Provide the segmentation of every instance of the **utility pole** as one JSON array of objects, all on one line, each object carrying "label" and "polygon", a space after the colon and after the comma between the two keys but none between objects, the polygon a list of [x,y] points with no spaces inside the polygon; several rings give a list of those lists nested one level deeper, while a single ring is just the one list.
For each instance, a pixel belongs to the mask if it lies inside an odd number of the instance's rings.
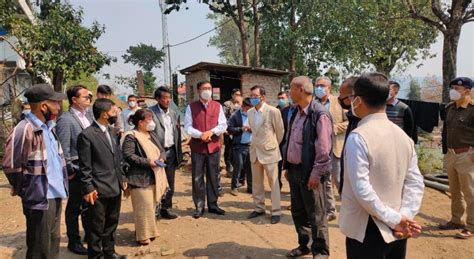
[{"label": "utility pole", "polygon": [[171,67],[170,48],[169,42],[168,40],[167,19],[166,14],[163,13],[166,9],[167,4],[166,6],[165,0],[159,0],[160,8],[161,12],[162,26],[162,31],[163,49],[164,47],[166,57],[164,67],[163,65],[164,73],[164,83],[167,87],[171,87],[172,77]]}]

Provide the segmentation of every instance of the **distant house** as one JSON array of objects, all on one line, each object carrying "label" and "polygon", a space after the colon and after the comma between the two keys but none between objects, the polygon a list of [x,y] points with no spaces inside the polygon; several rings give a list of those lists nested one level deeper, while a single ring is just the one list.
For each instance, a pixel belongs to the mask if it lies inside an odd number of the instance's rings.
[{"label": "distant house", "polygon": [[264,86],[266,93],[266,99],[269,104],[275,106],[277,103],[277,95],[281,88],[282,80],[283,76],[287,75],[287,72],[273,69],[259,68],[237,65],[231,65],[205,62],[201,62],[179,71],[186,76],[186,99],[188,103],[198,99],[196,85],[199,81],[206,80],[210,81],[213,87],[213,99],[222,103],[231,98],[231,93],[232,89],[236,88],[240,89],[244,97],[250,96],[250,88],[256,85]]},{"label": "distant house", "polygon": [[[21,95],[25,90],[31,86],[31,76],[24,70],[24,61],[16,51],[10,46],[18,41],[15,37],[8,35],[8,31],[3,28],[0,28],[0,54],[0,106],[3,106],[11,104],[11,97],[15,97]],[[12,2],[15,6],[18,13],[27,17],[32,23],[34,20],[31,6],[29,2],[25,0],[17,0]]]}]

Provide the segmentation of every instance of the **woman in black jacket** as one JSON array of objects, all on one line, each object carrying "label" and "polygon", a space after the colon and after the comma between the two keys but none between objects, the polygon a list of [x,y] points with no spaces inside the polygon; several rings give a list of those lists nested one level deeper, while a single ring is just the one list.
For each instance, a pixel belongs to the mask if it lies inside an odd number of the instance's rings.
[{"label": "woman in black jacket", "polygon": [[156,205],[167,190],[168,186],[163,166],[166,158],[165,151],[159,142],[157,137],[154,132],[156,126],[152,118],[152,112],[147,109],[142,109],[135,112],[135,114],[130,116],[129,123],[135,125],[134,129],[125,133],[123,139],[122,149],[124,160],[129,166],[126,172],[134,214],[136,234],[136,239],[139,244],[143,245],[147,245],[158,236],[155,214]]}]

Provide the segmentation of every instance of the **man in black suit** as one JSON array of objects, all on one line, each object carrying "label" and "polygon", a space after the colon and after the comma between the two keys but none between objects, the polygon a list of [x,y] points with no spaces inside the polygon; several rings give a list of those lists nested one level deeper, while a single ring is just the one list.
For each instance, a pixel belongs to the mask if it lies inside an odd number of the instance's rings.
[{"label": "man in black suit", "polygon": [[[57,119],[56,131],[63,150],[66,162],[69,181],[69,196],[65,212],[65,217],[68,240],[68,249],[75,254],[86,255],[88,250],[82,245],[79,229],[78,221],[82,211],[83,196],[81,190],[81,183],[78,176],[79,168],[79,162],[77,146],[77,139],[82,130],[90,126],[93,120],[88,110],[91,102],[89,92],[85,86],[79,85],[75,85],[67,90],[67,95],[70,106],[68,111],[66,111]],[[84,230],[86,226],[84,218],[82,218],[82,223]]]},{"label": "man in black suit", "polygon": [[117,118],[117,108],[112,100],[101,98],[96,100],[93,106],[93,112],[95,121],[78,136],[78,144],[79,162],[80,170],[79,175],[85,200],[88,204],[87,209],[85,213],[87,225],[86,238],[88,246],[88,258],[126,258],[115,253],[115,233],[119,220],[121,201],[121,189],[125,190],[127,186],[126,178],[121,167],[121,152],[118,144],[115,138],[115,134],[110,126],[116,122]]},{"label": "man in black suit", "polygon": [[163,198],[161,203],[161,207],[159,211],[159,215],[166,219],[174,219],[178,216],[171,211],[172,205],[172,198],[174,193],[175,173],[176,168],[180,163],[182,159],[182,146],[180,122],[180,118],[178,113],[170,107],[171,99],[171,93],[169,89],[165,87],[159,87],[153,95],[158,103],[150,108],[153,113],[153,118],[156,124],[155,133],[156,131],[160,144],[165,148],[166,156],[166,163],[167,165],[165,169],[167,179],[170,189]]},{"label": "man in black suit", "polygon": [[252,193],[252,175],[250,157],[249,148],[252,137],[251,129],[248,123],[247,111],[253,107],[250,101],[250,98],[244,98],[240,111],[239,109],[231,115],[228,121],[228,126],[227,131],[232,137],[233,168],[234,170],[232,175],[231,188],[231,194],[237,197],[238,193],[237,188],[241,186],[245,178],[247,179],[247,193]]},{"label": "man in black suit", "polygon": [[[295,108],[293,105],[288,105],[286,106],[280,109],[280,110],[284,126],[284,136],[282,141],[279,146],[281,152],[286,149],[287,142],[286,137],[287,130],[288,124]],[[280,191],[282,187],[282,183],[281,179],[282,175],[283,167],[283,160],[280,160],[278,164],[278,177],[280,185]],[[283,152],[282,155],[283,157]]]}]

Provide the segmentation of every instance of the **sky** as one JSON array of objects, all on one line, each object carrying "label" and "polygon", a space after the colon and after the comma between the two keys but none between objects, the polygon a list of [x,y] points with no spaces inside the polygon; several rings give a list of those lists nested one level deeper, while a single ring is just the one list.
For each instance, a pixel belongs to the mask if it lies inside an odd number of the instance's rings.
[{"label": "sky", "polygon": [[[124,63],[121,57],[128,47],[140,43],[151,44],[161,50],[162,44],[162,38],[161,17],[159,5],[159,0],[70,0],[71,4],[76,7],[82,6],[84,13],[84,23],[87,27],[95,20],[106,27],[105,32],[98,40],[97,45],[99,50],[112,56],[116,56],[118,61],[102,69],[101,73],[108,73],[113,77],[114,75],[133,76],[138,67]],[[172,45],[192,38],[215,27],[213,21],[206,19],[206,15],[210,12],[207,6],[192,0],[188,0],[188,10],[183,9],[178,12],[173,11],[167,18],[169,43]],[[219,62],[218,49],[208,44],[209,39],[215,32],[211,32],[189,43],[171,48],[171,66],[173,72],[187,67],[202,61],[213,62]],[[470,23],[463,26],[458,48],[458,57],[457,70],[458,76],[465,76],[474,77],[474,23]],[[443,37],[439,36],[436,43],[431,46],[431,53],[437,54],[435,58],[423,61],[424,65],[419,68],[414,64],[409,66],[402,76],[424,77],[430,75],[442,76],[441,63]],[[155,69],[158,85],[163,83],[163,69]],[[130,93],[131,89],[119,89],[123,93]],[[179,81],[184,81],[184,76],[179,74]],[[103,78],[99,77],[99,81],[108,82]]]}]

